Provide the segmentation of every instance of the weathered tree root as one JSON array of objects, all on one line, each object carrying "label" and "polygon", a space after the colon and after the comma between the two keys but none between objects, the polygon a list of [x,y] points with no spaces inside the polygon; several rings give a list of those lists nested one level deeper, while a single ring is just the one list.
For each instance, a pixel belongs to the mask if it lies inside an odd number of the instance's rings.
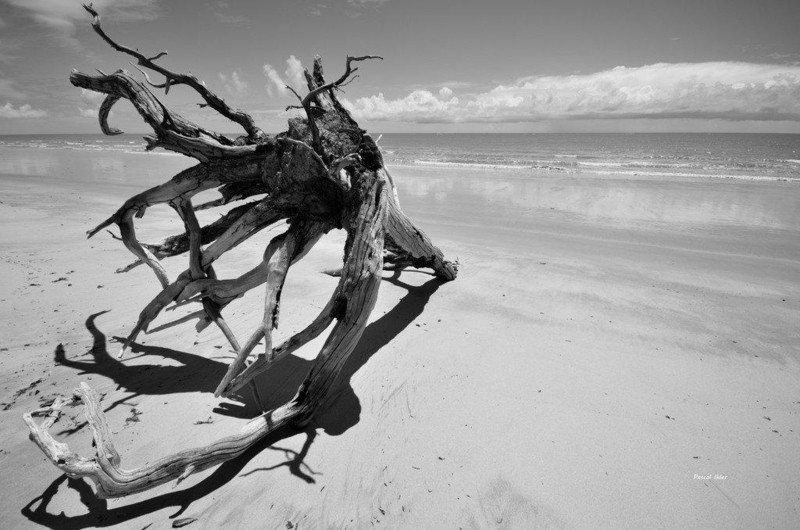
[{"label": "weathered tree root", "polygon": [[[396,189],[375,142],[357,124],[336,97],[336,92],[353,78],[356,63],[379,56],[347,57],[345,73],[334,82],[325,82],[320,59],[315,59],[313,72],[305,71],[309,93],[303,97],[296,93],[306,117],[289,119],[289,130],[272,138],[263,133],[248,114],[229,106],[192,75],[172,72],[155,63],[166,51],[151,57],[115,42],[102,30],[97,12],[90,6],[84,6],[93,17],[92,27],[113,49],[134,57],[140,67],[164,76],[164,82],[156,85],[141,68],[149,85],[167,90],[182,83],[196,91],[210,108],[241,126],[246,134],[234,140],[196,125],[166,108],[145,85],[124,71],[93,76],[74,71],[69,79],[76,86],[106,94],[98,116],[104,134],[121,134],[107,123],[110,109],[118,99],[128,99],[156,135],[147,139],[147,150],[160,147],[195,158],[200,164],[181,172],[166,183],[131,197],[116,213],[87,233],[89,237],[116,223],[122,242],[138,259],[119,273],[144,262],[152,269],[163,288],[143,310],[119,354],[171,303],[202,302],[204,323],[216,323],[236,354],[214,395],[228,396],[249,384],[255,390],[254,378],[333,326],[310,372],[292,400],[252,420],[239,432],[206,446],[182,451],[137,469],[123,470],[96,393],[84,383],[76,391],[94,435],[97,454],[93,459],[79,456],[49,434],[65,402],[59,398],[49,407],[23,415],[33,440],[57,467],[73,478],[86,477],[94,481],[100,497],[125,496],[177,479],[178,483],[195,472],[234,458],[265,436],[285,426],[307,424],[336,385],[339,373],[360,339],[377,299],[384,262],[393,267],[430,267],[442,280],[454,280],[458,269],[400,209]],[[275,348],[271,331],[277,326],[281,292],[291,265],[303,257],[322,235],[337,227],[347,232],[343,266],[336,289],[319,315],[305,328]],[[287,222],[287,230],[270,241],[260,265],[236,278],[219,280],[212,266],[217,259],[259,231],[278,222]],[[266,286],[263,320],[243,345],[237,340],[221,313],[230,301],[261,284]],[[136,238],[135,221],[153,204],[170,204],[184,222],[185,231],[156,245],[142,243]],[[201,227],[194,211],[263,196],[232,210],[207,227]],[[188,252],[189,267],[171,282],[159,260]],[[194,207],[192,199],[198,192],[217,188],[223,197]],[[263,353],[252,354],[261,340],[265,343]],[[40,424],[33,415],[48,415]]]}]

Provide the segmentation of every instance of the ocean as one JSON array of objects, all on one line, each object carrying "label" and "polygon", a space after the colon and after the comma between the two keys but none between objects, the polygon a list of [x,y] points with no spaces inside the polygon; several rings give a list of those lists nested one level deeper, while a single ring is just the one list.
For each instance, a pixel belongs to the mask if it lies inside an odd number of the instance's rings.
[{"label": "ocean", "polygon": [[[800,180],[800,135],[788,134],[639,133],[629,134],[375,134],[389,166],[438,167],[512,170],[531,174],[556,173],[591,175],[623,175],[656,179],[683,178],[719,178],[781,180]],[[144,142],[138,133],[109,137],[98,134],[71,134],[67,135],[0,135],[0,147],[136,152],[144,152]]]}]

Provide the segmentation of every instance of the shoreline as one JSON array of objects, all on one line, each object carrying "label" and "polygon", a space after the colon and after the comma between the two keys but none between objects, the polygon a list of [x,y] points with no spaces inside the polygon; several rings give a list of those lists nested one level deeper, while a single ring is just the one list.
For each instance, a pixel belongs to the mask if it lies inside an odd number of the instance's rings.
[{"label": "shoreline", "polygon": [[[172,485],[105,504],[107,512],[88,511],[89,487],[65,482],[28,439],[21,413],[38,408],[41,399],[68,394],[82,380],[103,394],[115,442],[127,467],[234,431],[256,413],[250,403],[213,399],[213,388],[230,357],[222,335],[210,328],[197,335],[192,320],[172,326],[197,308],[183,307],[163,314],[122,363],[115,359],[113,337],[125,334],[158,287],[152,273],[141,266],[124,275],[113,272],[133,260],[123,246],[103,233],[87,241],[83,234],[137,190],[165,181],[189,160],[103,153],[45,155],[32,149],[21,167],[39,178],[1,176],[0,230],[2,402],[1,465],[17,486],[0,500],[2,526],[20,528],[74,524],[169,527],[172,517],[197,517],[196,527],[247,526],[363,527],[379,521],[392,527],[484,527],[502,521],[510,527],[792,527],[800,494],[800,382],[800,282],[800,191],[791,183],[727,180],[658,181],[554,174],[530,180],[502,172],[425,169],[391,166],[403,207],[450,257],[462,260],[458,280],[442,285],[423,272],[386,273],[372,319],[333,407],[316,419],[315,430],[289,435],[229,463],[194,475],[172,491]],[[320,272],[340,263],[342,234],[331,233],[291,271],[284,294],[278,342],[314,318],[336,281]],[[319,339],[259,380],[265,400],[275,404],[291,396],[320,346]],[[273,232],[252,237],[219,266],[223,278],[256,265]],[[237,336],[246,336],[260,319],[261,293],[252,293],[225,310]],[[145,242],[182,231],[182,224],[170,209],[154,207],[138,223]],[[92,453],[85,428],[60,435],[80,454]],[[69,409],[62,430],[80,426],[79,409]],[[164,261],[172,277],[185,267],[184,256]],[[66,362],[53,362],[56,345],[63,344]]]}]

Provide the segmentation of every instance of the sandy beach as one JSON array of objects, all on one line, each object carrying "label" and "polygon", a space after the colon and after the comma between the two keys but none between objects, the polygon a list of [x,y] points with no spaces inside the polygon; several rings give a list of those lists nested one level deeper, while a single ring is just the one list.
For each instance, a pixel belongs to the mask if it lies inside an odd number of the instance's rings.
[{"label": "sandy beach", "polygon": [[[171,452],[207,443],[240,427],[258,413],[253,403],[214,399],[213,393],[232,356],[223,335],[212,327],[195,332],[192,305],[165,312],[120,361],[115,337],[126,336],[142,307],[160,290],[152,272],[141,266],[123,275],[114,272],[132,261],[130,252],[104,232],[87,241],[84,234],[134,193],[165,180],[191,162],[179,156],[2,147],[0,157],[0,464],[6,487],[0,501],[0,528],[170,528],[178,518],[195,518],[192,528],[792,528],[800,518],[800,192],[800,183],[731,179],[672,179],[405,166],[391,168],[404,209],[462,269],[456,282],[442,283],[424,271],[386,272],[372,321],[350,361],[337,400],[304,431],[272,437],[236,459],[172,485],[118,500],[98,501],[89,482],[66,480],[29,439],[22,415],[87,381],[101,395],[124,467],[133,467]],[[278,341],[305,326],[324,305],[337,280],[321,272],[340,266],[343,234],[331,233],[291,271],[283,294]],[[280,405],[293,395],[321,344],[320,338],[257,380],[267,404]],[[254,267],[276,229],[253,237],[218,264],[221,277]],[[155,207],[138,223],[140,238],[152,242],[183,230],[179,218],[167,207]],[[237,336],[246,336],[262,316],[259,289],[230,305],[225,313]],[[72,407],[53,430],[86,457],[93,452],[79,407]],[[172,277],[186,268],[183,256],[164,262]],[[219,212],[207,209],[200,222],[212,221]]]}]

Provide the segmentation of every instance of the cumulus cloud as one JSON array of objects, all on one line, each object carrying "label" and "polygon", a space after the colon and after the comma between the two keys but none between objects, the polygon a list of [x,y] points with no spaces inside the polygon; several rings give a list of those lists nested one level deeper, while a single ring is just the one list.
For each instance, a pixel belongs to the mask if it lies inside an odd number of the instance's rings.
[{"label": "cumulus cloud", "polygon": [[449,97],[452,93],[445,92],[438,97],[426,90],[415,90],[402,99],[387,100],[381,92],[375,96],[360,98],[353,103],[346,99],[342,102],[347,108],[358,116],[366,119],[382,121],[406,121],[422,123],[431,122],[450,121],[450,117],[456,114],[459,107],[459,97]]},{"label": "cumulus cloud", "polygon": [[233,95],[242,95],[246,93],[249,86],[247,82],[243,80],[237,71],[233,71],[230,75],[227,75],[222,73],[218,73],[218,76],[223,83],[223,86],[227,93]]},{"label": "cumulus cloud", "polygon": [[800,120],[800,66],[744,63],[738,62],[709,62],[705,63],[662,63],[637,67],[620,67],[586,75],[524,77],[512,83],[499,85],[490,90],[459,99],[451,96],[452,90],[443,88],[437,99],[428,91],[416,91],[403,98],[388,101],[382,95],[360,98],[350,104],[355,116],[366,119],[417,122],[521,122],[548,119],[688,118],[742,120]]},{"label": "cumulus cloud", "polygon": [[266,64],[262,67],[268,82],[265,88],[269,96],[272,97],[276,95],[281,96],[285,96],[289,94],[289,90],[285,87],[288,85],[297,90],[301,90],[306,86],[303,65],[293,54],[286,61],[287,66],[284,72],[285,80],[272,65]]},{"label": "cumulus cloud", "polygon": [[[73,37],[76,30],[76,23],[86,23],[88,15],[79,2],[75,1],[55,0],[1,0],[24,11],[36,22],[52,30],[57,35],[76,45]],[[151,20],[156,18],[157,0],[93,0],[93,6],[103,17],[114,20],[124,20],[128,21],[143,20]]]},{"label": "cumulus cloud", "polygon": [[7,102],[4,106],[0,107],[0,117],[5,118],[38,118],[46,116],[47,114],[44,110],[34,109],[28,104],[24,104],[16,108],[11,104]]}]

